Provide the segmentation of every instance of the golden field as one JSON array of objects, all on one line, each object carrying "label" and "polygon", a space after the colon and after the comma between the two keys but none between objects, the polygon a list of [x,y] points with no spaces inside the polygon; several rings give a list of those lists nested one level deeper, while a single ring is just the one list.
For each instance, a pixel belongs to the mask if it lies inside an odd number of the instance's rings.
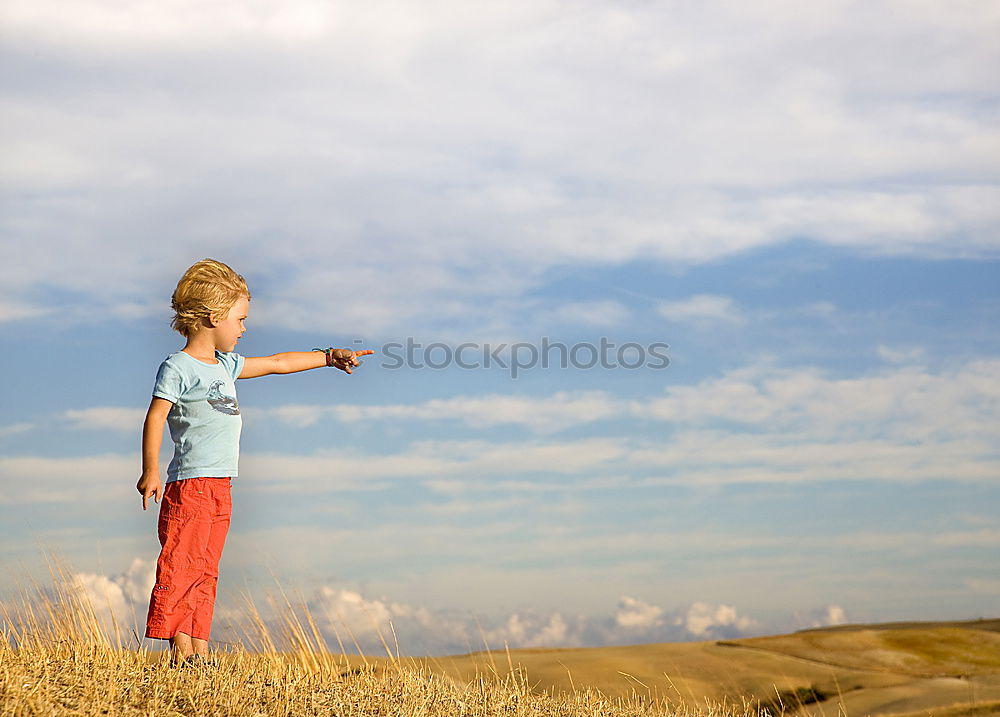
[{"label": "golden field", "polygon": [[600,715],[746,717],[768,714],[818,715],[824,717],[902,714],[954,717],[1000,714],[1000,620],[953,623],[921,623],[840,627],[743,640],[599,648],[501,650],[441,658],[399,658],[387,644],[385,654],[377,658],[329,652],[308,614],[289,608],[283,628],[271,635],[251,606],[247,622],[256,631],[242,644],[216,654],[209,667],[171,667],[164,653],[120,648],[122,635],[109,635],[84,597],[63,585],[2,612],[4,639],[0,644],[0,715],[312,715],[543,716]]},{"label": "golden field", "polygon": [[[1000,620],[953,623],[918,623],[843,627],[806,631],[787,635],[727,641],[558,650],[512,650],[510,660],[526,672],[537,690],[565,691],[587,685],[609,696],[645,694],[695,708],[700,705],[753,700],[771,710],[830,717],[916,713],[922,715],[1000,715]],[[447,668],[464,678],[494,662],[505,664],[497,655],[477,654],[449,659]]]}]

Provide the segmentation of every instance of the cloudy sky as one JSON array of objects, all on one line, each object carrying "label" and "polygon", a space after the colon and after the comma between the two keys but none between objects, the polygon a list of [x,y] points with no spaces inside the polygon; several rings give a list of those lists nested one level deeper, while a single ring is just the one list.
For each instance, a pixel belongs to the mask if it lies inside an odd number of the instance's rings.
[{"label": "cloudy sky", "polygon": [[445,653],[498,645],[599,645],[756,634],[837,622],[996,616],[1000,598],[1000,104],[1000,5],[975,1],[549,2],[426,2],[5,0],[2,6],[0,338],[0,561],[6,590],[45,573],[44,553],[56,551],[99,600],[141,620],[156,553],[155,512],[142,513],[137,492],[140,426],[157,365],[183,342],[168,329],[170,292],[186,266],[206,256],[226,261],[246,277],[254,296],[240,353],[257,355],[331,345],[376,349],[355,376],[325,371],[239,382],[244,429],[233,526],[222,563],[219,621],[238,620],[246,593],[263,603],[277,581],[309,606],[330,638],[346,623],[365,643],[391,620],[404,653]]}]

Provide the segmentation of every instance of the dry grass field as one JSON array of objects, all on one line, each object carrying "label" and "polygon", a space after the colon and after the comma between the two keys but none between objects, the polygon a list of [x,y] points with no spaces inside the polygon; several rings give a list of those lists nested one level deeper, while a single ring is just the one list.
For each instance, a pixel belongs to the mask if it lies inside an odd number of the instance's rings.
[{"label": "dry grass field", "polygon": [[171,667],[164,653],[119,648],[123,635],[108,634],[84,596],[62,583],[0,613],[4,636],[0,646],[0,715],[329,715],[524,716],[573,715],[711,717],[757,717],[765,713],[855,717],[890,714],[959,717],[1000,714],[1000,621],[843,627],[734,641],[648,645],[609,648],[502,650],[442,658],[399,658],[388,645],[382,658],[330,653],[308,615],[289,606],[284,626],[274,635],[250,608],[246,643],[216,654],[208,667]]},{"label": "dry grass field", "polygon": [[574,717],[578,715],[617,717],[759,717],[758,706],[748,702],[692,706],[668,700],[650,700],[639,694],[608,696],[584,685],[567,693],[541,691],[510,659],[501,670],[490,665],[461,677],[441,661],[398,658],[389,649],[382,659],[330,653],[310,617],[290,609],[280,634],[272,634],[251,607],[247,622],[256,633],[247,635],[246,645],[215,654],[208,665],[173,667],[167,653],[120,648],[128,636],[109,634],[86,597],[66,580],[57,579],[54,589],[37,591],[16,607],[0,604],[0,715],[33,716],[64,715],[219,715],[249,717],[256,715],[366,717],[378,715],[518,717]]},{"label": "dry grass field", "polygon": [[341,717],[383,715],[546,717],[550,716],[605,715],[610,717],[632,715],[700,715],[726,717],[752,713],[721,707],[690,710],[683,706],[656,705],[605,697],[590,689],[555,697],[533,692],[522,678],[498,679],[483,677],[462,685],[407,665],[377,671],[363,668],[345,669],[338,660],[282,654],[266,655],[243,653],[222,656],[214,667],[177,669],[160,660],[151,664],[141,653],[67,644],[56,648],[25,648],[0,654],[0,715],[230,715],[236,717],[256,715],[337,715]]}]

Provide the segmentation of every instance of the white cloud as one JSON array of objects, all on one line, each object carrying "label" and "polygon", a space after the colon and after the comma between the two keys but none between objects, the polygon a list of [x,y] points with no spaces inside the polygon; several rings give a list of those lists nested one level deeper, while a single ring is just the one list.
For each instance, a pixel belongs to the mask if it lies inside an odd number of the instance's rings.
[{"label": "white cloud", "polygon": [[137,433],[141,433],[145,412],[141,409],[136,409],[117,407],[95,407],[79,410],[67,410],[62,414],[62,418],[70,422],[73,428],[91,430],[110,430]]},{"label": "white cloud", "polygon": [[[254,600],[272,639],[280,640],[295,612],[301,620],[303,607],[311,616],[329,648],[355,652],[357,644],[368,655],[385,654],[386,649],[408,655],[435,655],[501,648],[597,646],[712,639],[760,634],[763,626],[728,606],[699,602],[672,611],[623,595],[613,614],[587,616],[556,611],[540,611],[527,607],[505,614],[485,615],[474,612],[472,605],[462,610],[441,609],[399,601],[386,596],[372,596],[344,586],[322,585],[302,601],[272,596]],[[134,628],[141,635],[155,572],[155,562],[135,558],[127,569],[116,575],[87,572],[72,573],[68,585],[90,601],[105,632],[113,638],[116,625],[126,641]],[[222,602],[216,606],[216,626],[223,635],[259,636],[244,603],[239,606]]]},{"label": "white cloud", "polygon": [[[610,419],[638,419],[671,424],[675,428],[668,441],[647,441],[630,435],[582,441],[484,443],[473,441],[419,442],[405,454],[371,459],[366,470],[372,476],[399,474],[449,476],[493,474],[490,465],[541,471],[599,472],[613,460],[625,470],[669,469],[668,482],[797,482],[815,480],[990,480],[998,473],[992,439],[1000,429],[1000,361],[978,360],[934,372],[908,365],[857,376],[838,379],[811,368],[778,369],[764,365],[745,367],[691,386],[672,386],[662,395],[643,400],[620,400],[606,392],[562,392],[547,396],[505,396],[459,397],[409,405],[302,407],[284,408],[297,420],[327,414],[346,420],[393,421],[460,421],[475,428],[508,423],[544,432]],[[328,458],[352,470],[361,470],[364,458],[341,455]]]},{"label": "white cloud", "polygon": [[[856,377],[834,378],[811,368],[779,369],[757,364],[688,386],[675,386],[650,399],[621,401],[605,391],[560,392],[547,396],[466,396],[412,404],[279,407],[270,412],[301,425],[325,415],[350,420],[418,422],[459,420],[476,429],[506,424],[522,425],[540,434],[612,418],[616,427],[595,438],[496,440],[420,440],[385,447],[378,452],[347,449],[300,455],[243,451],[240,482],[255,490],[343,491],[380,490],[396,479],[421,478],[430,489],[452,495],[477,490],[550,491],[553,485],[537,481],[533,474],[546,474],[559,481],[560,490],[584,491],[622,484],[784,483],[829,480],[922,481],[926,480],[991,481],[1000,471],[995,454],[995,437],[1000,431],[1000,361],[982,359],[934,372],[924,368],[896,367]],[[138,475],[138,455],[64,457],[0,456],[0,503],[96,501],[95,488],[120,492],[124,475]],[[629,419],[668,423],[674,428],[667,439],[648,439],[624,423]],[[128,409],[98,409],[79,413],[126,425],[137,415]]]},{"label": "white cloud", "polygon": [[[610,463],[624,455],[627,448],[618,441],[598,438],[574,441],[524,442],[501,443],[482,441],[424,441],[411,444],[405,451],[380,455],[343,451],[333,451],[307,456],[280,454],[248,454],[241,458],[241,479],[259,490],[306,491],[369,490],[383,488],[385,479],[424,477],[431,488],[460,491],[474,488],[483,478],[500,476],[516,482],[526,474],[537,471],[571,476]],[[530,484],[523,484],[522,489],[530,489]]]},{"label": "white cloud", "polygon": [[[582,636],[581,624],[578,619],[572,629],[558,612],[544,615],[529,611],[517,612],[498,620],[483,617],[477,618],[469,611],[459,613],[403,603],[384,597],[367,597],[359,591],[328,586],[319,587],[304,603],[304,608],[311,614],[328,645],[354,653],[359,645],[365,654],[382,654],[399,652],[410,655],[455,653],[489,648],[543,646],[564,646],[578,643]],[[264,616],[272,634],[280,634],[280,626],[288,617],[288,603],[273,600],[270,613]],[[226,614],[239,621],[241,617],[230,609]]]},{"label": "white cloud", "polygon": [[0,456],[0,505],[12,505],[34,503],[62,503],[79,502],[90,503],[107,500],[107,496],[117,496],[121,492],[123,476],[134,476],[137,481],[140,472],[138,456],[105,455],[77,456],[66,458],[53,458],[33,456]]},{"label": "white cloud", "polygon": [[697,602],[685,607],[670,611],[628,596],[622,596],[615,614],[608,616],[567,616],[557,611],[545,614],[528,611],[515,613],[485,633],[491,642],[497,644],[507,643],[512,647],[565,647],[640,644],[646,643],[736,638],[761,633],[764,628],[760,623],[746,616],[739,615],[734,607]]},{"label": "white cloud", "polygon": [[689,607],[684,615],[676,619],[676,624],[682,625],[690,634],[702,639],[711,639],[723,637],[736,637],[741,636],[757,627],[757,623],[749,617],[738,615],[736,608],[728,605],[714,605],[703,602],[695,602]]},{"label": "white cloud", "polygon": [[12,301],[0,302],[0,323],[6,322],[10,322],[39,317],[49,313],[48,309],[22,302]]},{"label": "white cloud", "polygon": [[620,600],[618,610],[613,620],[618,627],[629,629],[653,629],[663,625],[663,610],[655,605],[651,605],[633,597],[622,596]]},{"label": "white cloud", "polygon": [[498,394],[470,395],[410,404],[283,405],[261,413],[298,426],[309,426],[327,416],[342,422],[379,421],[459,422],[477,429],[506,424],[520,425],[542,434],[592,422],[630,418],[669,422],[687,430],[715,427],[718,422],[755,428],[791,442],[800,437],[824,441],[887,438],[900,441],[986,438],[1000,423],[995,401],[999,397],[1000,361],[984,358],[934,372],[911,364],[852,377],[836,378],[813,368],[779,368],[763,364],[747,366],[688,386],[675,384],[661,395],[642,400],[622,399],[606,391],[562,391],[543,396]]},{"label": "white cloud", "polygon": [[823,617],[824,622],[828,625],[838,625],[847,623],[847,619],[845,611],[839,605],[828,605],[825,610],[825,614]]},{"label": "white cloud", "polygon": [[492,394],[459,396],[446,399],[435,399],[419,404],[366,405],[362,404],[306,405],[289,405],[268,409],[266,415],[273,415],[286,422],[299,426],[310,426],[328,415],[343,423],[359,421],[456,421],[472,427],[483,428],[506,424],[520,425],[539,432],[557,431],[578,424],[622,416],[628,412],[630,404],[614,398],[611,394],[601,391],[577,391],[573,392],[557,392],[543,398],[508,394]]},{"label": "white cloud", "polygon": [[833,378],[811,368],[777,369],[759,365],[733,371],[722,377],[708,379],[695,386],[671,387],[667,396],[650,401],[645,408],[650,418],[702,426],[718,419],[761,428],[790,437],[805,434],[817,439],[888,438],[902,442],[920,440],[985,438],[1000,422],[994,401],[1000,394],[1000,361],[984,358],[933,373],[923,368],[903,367],[850,378]]},{"label": "white cloud", "polygon": [[903,364],[912,365],[924,360],[925,350],[924,346],[889,346],[880,344],[877,348],[877,354],[883,361],[893,364]]},{"label": "white cloud", "polygon": [[370,600],[355,591],[335,589],[325,586],[319,589],[309,604],[311,610],[316,610],[322,616],[324,632],[335,635],[340,634],[345,642],[349,640],[351,636],[368,644],[375,642],[380,634],[384,636],[392,635],[389,623],[396,613],[393,606],[379,599]]},{"label": "white cloud", "polygon": [[849,621],[846,612],[841,606],[835,604],[831,604],[805,613],[797,613],[794,617],[795,629],[802,629],[817,628],[847,624]]},{"label": "white cloud", "polygon": [[34,424],[25,422],[21,422],[0,427],[0,437],[12,436],[27,432],[34,428]]},{"label": "white cloud", "polygon": [[124,642],[131,642],[130,629],[135,628],[138,634],[142,635],[150,595],[155,579],[156,561],[135,558],[126,570],[110,577],[99,573],[74,573],[69,580],[70,587],[81,592],[84,599],[93,607],[95,615],[107,636],[113,640],[117,630]]},{"label": "white cloud", "polygon": [[93,0],[67,5],[57,0],[41,0],[36,3],[15,0],[5,5],[3,18],[12,30],[24,35],[47,38],[60,34],[69,41],[97,47],[102,42],[120,46],[138,47],[177,42],[186,35],[195,43],[223,41],[227,38],[248,40],[255,38],[299,42],[319,37],[327,30],[333,17],[332,7],[314,0],[300,0],[281,7],[258,7],[239,2],[218,2],[207,8],[182,0],[168,0],[162,3],[138,2],[125,7],[112,2]]},{"label": "white cloud", "polygon": [[554,323],[557,325],[610,327],[619,326],[629,319],[629,309],[619,301],[609,300],[579,302],[562,304],[553,309],[546,309],[539,321],[550,326]]},{"label": "white cloud", "polygon": [[570,627],[565,618],[558,612],[543,615],[521,612],[510,615],[504,623],[490,630],[484,631],[483,637],[487,645],[494,649],[505,646],[516,647],[548,647],[555,646],[564,647],[579,646],[582,638],[578,624],[575,629]]},{"label": "white cloud", "polygon": [[[219,255],[265,289],[251,319],[285,327],[367,332],[520,324],[525,299],[555,268],[634,261],[698,262],[799,236],[867,251],[977,257],[997,248],[1000,205],[991,178],[1000,136],[984,98],[994,94],[998,19],[988,2],[936,9],[927,4],[898,13],[894,2],[815,2],[805,14],[774,0],[746,8],[731,4],[589,4],[568,12],[560,3],[502,4],[457,11],[450,3],[380,2],[354,5],[295,0],[268,7],[221,1],[206,9],[191,2],[14,0],[3,5],[6,63],[24,81],[8,86],[2,100],[6,144],[0,178],[10,198],[6,213],[10,261],[0,261],[0,321],[58,310],[55,321],[162,314],[172,283],[194,256]],[[557,309],[551,320],[612,323],[623,315],[613,301]],[[378,287],[378,292],[339,291],[336,313],[316,301],[334,287]],[[119,113],[113,127],[105,121],[109,105]]]},{"label": "white cloud", "polygon": [[802,483],[828,481],[868,481],[913,482],[929,481],[988,482],[996,478],[998,466],[989,443],[982,441],[961,441],[926,443],[914,446],[898,445],[885,441],[806,441],[778,435],[747,437],[733,437],[714,432],[685,434],[668,449],[653,446],[629,452],[632,465],[665,468],[663,475],[639,481],[643,485],[679,484],[715,485],[741,483]]},{"label": "white cloud", "polygon": [[[330,451],[307,455],[243,452],[240,463],[240,483],[250,490],[316,492],[383,490],[388,480],[423,477],[429,487],[449,493],[475,489],[484,478],[501,476],[504,480],[487,484],[495,488],[517,486],[519,490],[544,490],[522,476],[536,471],[565,476],[592,470],[621,458],[628,449],[618,441],[600,438],[574,441],[492,443],[484,441],[426,441],[413,443],[403,451],[378,455],[349,451]],[[112,455],[52,458],[32,456],[0,457],[0,504],[62,503],[103,501],[110,494],[119,499],[134,490],[128,481],[139,477],[139,456]]]},{"label": "white cloud", "polygon": [[[305,603],[329,643],[350,648],[355,641],[369,654],[384,653],[386,644],[395,653],[397,638],[403,654],[443,654],[488,648],[571,647],[732,638],[760,633],[761,625],[749,617],[738,615],[734,607],[699,602],[672,612],[627,596],[621,598],[616,612],[610,616],[567,615],[560,611],[541,612],[531,609],[521,609],[501,617],[432,609],[396,602],[386,597],[370,598],[357,591],[322,586]],[[283,605],[276,603],[278,612],[267,619],[280,624]]]},{"label": "white cloud", "polygon": [[728,323],[741,323],[743,319],[739,310],[730,297],[700,294],[680,301],[661,303],[657,308],[658,313],[669,321],[676,322],[713,323],[719,322]]},{"label": "white cloud", "polygon": [[1000,547],[1000,528],[983,528],[975,531],[953,531],[936,534],[930,537],[930,541],[935,545],[952,546]]},{"label": "white cloud", "polygon": [[[327,584],[318,586],[306,599],[288,599],[285,591],[262,601],[259,595],[244,594],[238,605],[222,602],[216,605],[217,632],[248,637],[258,634],[244,599],[251,596],[271,637],[280,640],[290,622],[304,618],[303,609],[309,612],[329,648],[354,652],[356,642],[367,655],[385,654],[386,645],[390,652],[408,655],[437,655],[501,648],[602,646],[738,638],[797,629],[844,624],[849,620],[843,607],[833,604],[780,617],[765,625],[730,605],[698,601],[669,610],[630,596],[622,596],[613,612],[588,615],[570,614],[560,610],[540,611],[526,606],[511,612],[491,615],[476,614],[472,605],[463,610],[443,609],[400,601],[384,595],[372,596],[362,590]],[[133,628],[141,635],[155,572],[155,561],[136,558],[121,572],[110,576],[99,572],[71,572],[67,586],[89,601],[107,634],[113,638],[115,622],[125,641]],[[985,592],[996,592],[995,581],[982,580],[970,587]]]}]

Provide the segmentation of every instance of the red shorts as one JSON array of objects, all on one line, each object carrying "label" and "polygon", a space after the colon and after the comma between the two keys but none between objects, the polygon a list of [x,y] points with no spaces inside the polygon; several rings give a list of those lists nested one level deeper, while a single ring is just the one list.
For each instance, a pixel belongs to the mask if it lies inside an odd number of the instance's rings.
[{"label": "red shorts", "polygon": [[231,478],[190,478],[167,483],[161,500],[158,524],[158,536],[162,548],[157,562],[156,577],[150,600],[145,636],[150,638],[169,639],[180,633],[208,641],[214,608],[219,564],[231,518]]}]

